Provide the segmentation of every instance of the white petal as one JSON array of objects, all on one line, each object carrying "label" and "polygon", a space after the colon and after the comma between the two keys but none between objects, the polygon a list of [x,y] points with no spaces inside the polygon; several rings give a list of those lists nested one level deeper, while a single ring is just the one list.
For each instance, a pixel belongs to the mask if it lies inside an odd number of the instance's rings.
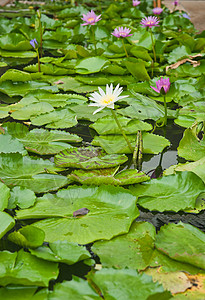
[{"label": "white petal", "polygon": [[104,108],[106,107],[104,106],[97,109],[97,110],[93,112],[93,115],[100,111]]},{"label": "white petal", "polygon": [[107,106],[107,107],[113,109],[114,109],[114,103],[112,103]]},{"label": "white petal", "polygon": [[99,87],[98,88],[101,95],[102,96],[104,97],[105,96],[105,92]]}]

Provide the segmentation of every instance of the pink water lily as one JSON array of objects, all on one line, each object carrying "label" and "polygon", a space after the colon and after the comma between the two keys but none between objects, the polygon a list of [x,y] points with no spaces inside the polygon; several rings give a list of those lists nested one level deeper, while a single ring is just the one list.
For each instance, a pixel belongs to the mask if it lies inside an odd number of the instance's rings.
[{"label": "pink water lily", "polygon": [[93,10],[92,10],[86,14],[83,14],[83,17],[81,19],[84,21],[86,22],[80,25],[82,26],[89,25],[95,25],[100,19],[101,21],[101,15],[97,16]]},{"label": "pink water lily", "polygon": [[152,10],[155,15],[158,15],[162,13],[163,11],[163,9],[159,7],[157,7]]},{"label": "pink water lily", "polygon": [[141,2],[137,0],[133,0],[133,6],[138,6]]},{"label": "pink water lily", "polygon": [[176,1],[172,2],[173,5],[176,6],[179,4],[179,1]]},{"label": "pink water lily", "polygon": [[169,91],[170,87],[170,83],[171,85],[169,78],[160,78],[160,79],[156,81],[156,84],[157,88],[150,86],[152,89],[158,93],[161,93],[161,89],[163,88],[165,94]]},{"label": "pink water lily", "polygon": [[160,26],[158,25],[159,21],[158,17],[154,16],[148,16],[150,17],[145,17],[145,18],[141,20],[140,25],[141,23],[142,27],[147,27],[151,28],[156,26]]},{"label": "pink water lily", "polygon": [[130,34],[131,30],[126,27],[125,28],[121,27],[117,28],[119,29],[115,28],[113,33],[111,34],[114,35],[116,37],[121,38],[119,37],[124,37],[122,38],[127,37],[132,35],[134,34]]}]

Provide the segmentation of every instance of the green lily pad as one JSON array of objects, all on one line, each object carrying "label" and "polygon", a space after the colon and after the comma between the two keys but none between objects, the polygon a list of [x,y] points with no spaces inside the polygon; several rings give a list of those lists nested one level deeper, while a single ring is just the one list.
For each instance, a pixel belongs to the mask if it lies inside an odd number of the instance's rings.
[{"label": "green lily pad", "polygon": [[[55,195],[47,194],[37,200],[36,204],[32,208],[21,210],[17,212],[17,218],[22,219],[45,218],[44,220],[34,223],[33,225],[43,230],[46,234],[45,241],[52,242],[59,240],[66,240],[70,242],[76,242],[80,244],[86,244],[100,239],[104,239],[108,240],[117,235],[128,232],[132,222],[139,214],[136,205],[136,198],[128,191],[122,188],[110,186],[90,187],[86,187],[72,186],[67,189],[61,190]],[[73,217],[73,213],[82,208],[86,208],[90,211],[85,215]]]},{"label": "green lily pad", "polygon": [[58,274],[58,265],[57,263],[45,261],[37,258],[29,253],[23,251],[23,249],[17,252],[12,253],[8,251],[0,251],[0,264],[1,268],[0,275],[0,284],[3,286],[10,284],[32,285],[47,286],[51,279],[56,279]]},{"label": "green lily pad", "polygon": [[8,33],[10,34],[2,35],[0,38],[0,48],[5,49],[3,50],[16,51],[23,51],[30,50],[31,48],[31,46],[28,40],[26,40],[24,36],[22,34],[16,33]]},{"label": "green lily pad", "polygon": [[132,169],[124,170],[116,174],[115,175],[116,169],[114,168],[108,168],[110,169],[86,170],[75,170],[67,177],[73,181],[88,185],[100,185],[104,184],[119,185],[126,185],[138,183],[146,181],[150,179],[150,177],[144,173],[142,172],[138,172],[136,169]]},{"label": "green lily pad", "polygon": [[10,196],[10,190],[4,183],[0,182],[0,211],[3,211],[6,207],[7,209],[8,201],[8,200]]},{"label": "green lily pad", "polygon": [[29,189],[24,188],[19,186],[15,186],[11,191],[11,195],[9,199],[7,208],[10,209],[16,208],[16,206],[17,206],[23,209],[31,206],[35,203],[36,199],[35,193]]},{"label": "green lily pad", "polygon": [[[116,123],[111,116],[105,116],[105,117],[98,119],[95,123],[90,125],[89,127],[95,129],[99,135],[117,134],[121,134],[121,132],[118,127]],[[126,134],[136,134],[138,130],[147,131],[152,130],[152,125],[148,123],[141,121],[137,119],[131,119],[118,115],[118,120]]]},{"label": "green lily pad", "polygon": [[60,109],[60,108],[53,111],[47,112],[49,113],[39,114],[41,115],[35,117],[31,117],[31,123],[36,126],[39,126],[46,125],[46,128],[57,128],[55,129],[62,128],[69,128],[75,126],[77,123],[76,114],[70,109]]},{"label": "green lily pad", "polygon": [[8,214],[4,212],[1,212],[0,210],[0,238],[1,238],[10,230],[15,226],[15,220]]},{"label": "green lily pad", "polygon": [[95,273],[89,273],[88,280],[92,280],[96,286],[100,289],[105,299],[121,300],[125,299],[134,300],[139,300],[156,299],[160,299],[166,300],[172,298],[170,292],[164,290],[161,284],[153,282],[151,276],[144,274],[139,274],[136,270],[128,269],[114,270],[116,269],[107,269],[107,268]]},{"label": "green lily pad", "polygon": [[180,142],[179,144],[178,151],[178,155],[188,160],[196,161],[204,157],[205,153],[205,140],[203,136],[202,140],[199,140],[195,132],[195,128],[189,128],[184,131],[183,137]]},{"label": "green lily pad", "polygon": [[41,103],[32,103],[19,109],[16,109],[16,111],[14,107],[14,110],[11,115],[12,118],[19,120],[27,120],[33,117],[44,114],[50,112],[54,111],[54,108],[49,103],[43,102],[39,102]]},{"label": "green lily pad", "polygon": [[58,169],[48,160],[37,159],[31,158],[27,156],[23,157],[19,154],[0,154],[0,177],[8,186],[12,187],[18,185],[22,187],[27,188],[37,193],[45,192],[59,189],[60,187],[64,186],[70,182],[65,176],[60,175],[56,175],[55,171]]},{"label": "green lily pad", "polygon": [[82,168],[87,170],[90,169],[98,169],[115,167],[116,166],[122,164],[127,161],[127,157],[124,155],[106,155],[104,151],[103,151],[99,148],[92,147],[89,147],[85,148],[73,148],[65,150],[56,155],[54,160],[56,165],[60,167]]},{"label": "green lily pad", "polygon": [[99,72],[106,64],[109,64],[109,60],[108,60],[105,58],[98,56],[94,57],[85,58],[81,60],[77,63],[75,67],[76,73],[81,74],[90,74]]},{"label": "green lily pad", "polygon": [[131,227],[129,233],[115,237],[109,241],[96,241],[92,247],[92,251],[99,256],[103,267],[124,268],[129,267],[127,268],[140,270],[144,269],[148,266],[153,253],[155,236],[155,227],[151,224],[147,222],[143,222],[139,223],[138,222],[134,222]]},{"label": "green lily pad", "polygon": [[79,261],[81,261],[90,257],[90,255],[88,251],[82,246],[80,246],[76,243],[72,243],[65,240],[63,241],[58,241],[51,243],[49,243],[49,246],[42,246],[36,249],[30,249],[31,254],[39,258],[50,261],[66,263],[66,264],[71,265]]},{"label": "green lily pad", "polygon": [[24,298],[25,299],[30,300],[35,293],[37,289],[37,287],[33,286],[35,287],[15,286],[6,286],[8,287],[4,287],[0,288],[0,298],[5,300],[9,300],[13,299],[18,300],[22,300],[22,294]]},{"label": "green lily pad", "polygon": [[45,235],[43,231],[38,228],[34,227],[36,226],[29,225],[31,226],[25,226],[20,229],[18,230],[20,231],[15,231],[9,234],[8,236],[8,240],[9,240],[24,248],[36,248],[42,245],[44,241]]},{"label": "green lily pad", "polygon": [[27,153],[27,152],[24,147],[22,143],[8,134],[0,134],[0,153],[21,153],[22,155],[26,155]]},{"label": "green lily pad", "polygon": [[[93,146],[101,146],[108,154],[117,153],[129,153],[131,152],[123,136],[121,135],[108,135],[106,136],[95,136],[92,142]],[[150,154],[157,154],[161,152],[166,147],[170,145],[170,142],[165,138],[161,136],[149,133],[144,132],[142,133],[143,143],[143,153]],[[136,145],[136,135],[127,135],[127,137],[131,144],[133,148],[133,150]]]},{"label": "green lily pad", "polygon": [[86,299],[86,298],[90,300],[100,300],[101,298],[94,290],[89,284],[88,281],[85,280],[81,278],[74,276],[73,277],[71,281],[65,281],[61,283],[57,283],[54,287],[54,288],[53,292],[49,295],[49,300],[64,300],[69,297],[69,300]]},{"label": "green lily pad", "polygon": [[187,263],[199,268],[205,269],[205,258],[204,249],[205,237],[205,233],[201,231],[197,228],[189,224],[185,224],[181,222],[177,224],[172,224],[164,225],[160,230],[156,237],[155,244],[156,248],[170,257],[178,261]]},{"label": "green lily pad", "polygon": [[139,198],[138,202],[141,206],[150,210],[165,211],[171,210],[176,212],[180,210],[184,210],[188,208],[194,208],[196,200],[200,193],[205,190],[205,186],[202,180],[195,174],[191,172],[185,171],[176,174],[162,177],[161,178],[153,179],[148,182],[143,183],[130,188],[135,196]]}]

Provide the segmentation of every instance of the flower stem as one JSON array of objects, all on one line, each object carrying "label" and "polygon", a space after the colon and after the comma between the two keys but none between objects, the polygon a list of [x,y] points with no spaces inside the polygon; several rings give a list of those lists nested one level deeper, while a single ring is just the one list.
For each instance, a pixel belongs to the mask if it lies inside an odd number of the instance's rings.
[{"label": "flower stem", "polygon": [[122,37],[122,42],[124,50],[125,51],[126,57],[129,57],[124,43],[124,39]]},{"label": "flower stem", "polygon": [[123,129],[113,109],[111,109],[112,114],[122,134],[131,152],[132,153],[133,153],[133,149]]},{"label": "flower stem", "polygon": [[156,61],[156,54],[155,50],[153,37],[152,30],[150,30],[151,37],[152,43],[153,52],[154,58],[155,63]]},{"label": "flower stem", "polygon": [[40,60],[38,48],[36,50],[38,62],[38,72],[41,72],[40,64]]},{"label": "flower stem", "polygon": [[95,50],[95,54],[97,55],[97,50],[96,45],[95,34],[94,30],[93,25],[89,25],[92,27],[90,28],[92,37]]},{"label": "flower stem", "polygon": [[166,99],[166,95],[164,95],[164,109],[165,111],[164,122],[165,127],[167,124],[167,106]]},{"label": "flower stem", "polygon": [[136,170],[137,168],[140,172],[142,168],[142,155],[143,147],[142,132],[139,130],[138,129],[137,135],[136,144],[133,154],[133,163]]}]

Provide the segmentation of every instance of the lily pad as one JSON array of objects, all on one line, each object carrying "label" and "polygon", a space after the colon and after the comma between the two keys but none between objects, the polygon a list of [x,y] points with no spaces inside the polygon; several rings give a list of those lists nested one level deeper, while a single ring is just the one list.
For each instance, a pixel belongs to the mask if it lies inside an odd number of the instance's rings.
[{"label": "lily pad", "polygon": [[37,193],[45,192],[59,189],[60,187],[64,186],[70,182],[65,176],[60,175],[56,175],[55,171],[58,169],[48,160],[37,159],[31,158],[27,156],[23,157],[19,154],[0,154],[0,177],[8,186],[12,187],[18,185],[22,187],[27,188]]},{"label": "lily pad", "polygon": [[107,64],[109,64],[109,60],[108,60],[105,58],[98,56],[94,57],[85,58],[81,60],[77,63],[75,67],[76,71],[76,73],[81,74],[89,74],[98,72]]},{"label": "lily pad", "polygon": [[50,261],[66,263],[66,264],[71,265],[79,261],[81,261],[90,257],[90,255],[88,251],[82,246],[80,246],[76,243],[69,242],[65,240],[63,241],[58,241],[51,243],[49,243],[49,246],[43,246],[36,249],[30,249],[31,254],[39,258]]},{"label": "lily pad", "polygon": [[1,238],[10,230],[15,226],[15,220],[8,214],[4,212],[1,212],[0,210],[0,238]]},{"label": "lily pad", "polygon": [[[39,218],[44,220],[34,223],[33,225],[43,230],[46,234],[45,241],[52,242],[59,240],[66,240],[70,242],[75,242],[81,244],[86,244],[101,239],[109,240],[114,236],[128,232],[132,222],[139,214],[136,205],[136,198],[128,191],[122,188],[110,186],[90,187],[86,187],[72,186],[67,189],[61,190],[55,195],[47,194],[37,200],[36,204],[31,208],[23,210],[17,212],[17,219],[32,219]],[[88,214],[82,216],[74,217],[73,212],[85,206],[89,211]]]},{"label": "lily pad", "polygon": [[31,206],[35,203],[36,199],[35,193],[32,190],[28,189],[19,186],[15,186],[11,191],[11,195],[9,199],[7,208],[10,209],[16,208],[16,206],[17,206],[23,209]]},{"label": "lily pad", "polygon": [[115,175],[116,169],[114,168],[108,168],[110,169],[86,170],[74,170],[69,176],[68,174],[68,178],[74,181],[79,182],[82,184],[91,185],[99,185],[103,184],[120,185],[126,185],[138,183],[146,181],[150,179],[150,177],[144,173],[143,172],[139,172],[135,169],[132,169],[124,170],[116,174]]},{"label": "lily pad", "polygon": [[162,227],[156,237],[155,244],[156,248],[164,253],[173,259],[181,262],[185,262],[199,268],[205,269],[205,258],[204,249],[205,237],[205,233],[201,231],[197,228],[191,225],[180,222],[181,223],[175,224],[169,224]]},{"label": "lily pad", "polygon": [[10,196],[10,190],[4,183],[0,182],[0,211],[3,211],[6,207],[7,209],[8,201],[8,200]]},{"label": "lily pad", "polygon": [[107,269],[107,268],[92,274],[94,273],[89,273],[88,280],[92,280],[96,286],[100,289],[105,299],[121,300],[125,299],[134,300],[139,300],[156,299],[160,299],[166,300],[172,298],[170,292],[164,290],[161,284],[153,282],[151,277],[145,274],[139,274],[136,270],[128,269],[114,270],[116,269]]},{"label": "lily pad", "polygon": [[155,227],[151,224],[147,222],[143,222],[139,223],[138,222],[134,222],[131,227],[129,233],[115,237],[109,241],[96,241],[92,247],[92,251],[99,256],[101,261],[102,267],[125,268],[141,270],[146,268],[149,264],[151,259],[154,247],[155,233]]},{"label": "lily pad", "polygon": [[178,151],[178,155],[188,160],[196,161],[204,157],[205,155],[205,141],[204,136],[200,141],[197,137],[195,132],[195,128],[189,128],[184,131],[184,133],[183,137],[181,140],[179,144]]},{"label": "lily pad", "polygon": [[8,134],[0,134],[0,153],[21,153],[22,155],[26,155],[27,153],[27,152],[24,147],[22,143]]},{"label": "lily pad", "polygon": [[98,169],[115,167],[116,166],[122,164],[127,161],[127,157],[124,155],[106,155],[104,151],[103,152],[100,148],[88,147],[86,148],[74,148],[65,150],[61,152],[55,156],[55,164],[60,167],[82,168],[87,170],[90,169]]},{"label": "lily pad", "polygon": [[[108,154],[117,153],[129,153],[131,152],[123,136],[121,135],[108,135],[104,136],[95,136],[92,142],[93,145],[97,146],[101,146]],[[161,136],[149,133],[144,132],[142,133],[143,143],[143,153],[150,154],[157,154],[161,152],[166,147],[170,145],[170,142],[165,138]],[[127,135],[127,137],[131,144],[133,148],[133,150],[136,145],[136,135]]]},{"label": "lily pad", "polygon": [[33,286],[35,287],[15,286],[6,286],[8,287],[4,287],[0,288],[0,298],[5,300],[9,300],[13,299],[18,300],[22,300],[22,294],[24,298],[29,300],[33,298],[32,297],[35,293],[37,289],[37,287]]},{"label": "lily pad", "polygon": [[130,188],[134,195],[139,198],[138,203],[143,207],[150,210],[156,210],[161,212],[170,210],[176,212],[180,210],[184,210],[188,208],[194,208],[197,197],[205,190],[205,186],[202,180],[195,174],[191,172],[185,171],[172,175],[166,176],[152,180]]},{"label": "lily pad", "polygon": [[[113,118],[114,117],[109,116],[105,116],[105,117],[98,119],[95,123],[90,125],[89,127],[95,129],[99,135],[117,134],[121,134],[121,132],[119,128]],[[131,119],[118,115],[118,120],[126,134],[136,134],[138,130],[147,131],[152,130],[152,125],[148,123],[141,121],[137,119]]]},{"label": "lily pad", "polygon": [[52,279],[56,279],[58,274],[58,265],[57,263],[45,261],[37,258],[29,253],[23,251],[23,249],[17,252],[12,253],[8,251],[0,251],[0,264],[1,268],[0,275],[0,283],[2,286],[6,286],[9,284],[13,284],[30,285],[48,286],[49,281]]}]

